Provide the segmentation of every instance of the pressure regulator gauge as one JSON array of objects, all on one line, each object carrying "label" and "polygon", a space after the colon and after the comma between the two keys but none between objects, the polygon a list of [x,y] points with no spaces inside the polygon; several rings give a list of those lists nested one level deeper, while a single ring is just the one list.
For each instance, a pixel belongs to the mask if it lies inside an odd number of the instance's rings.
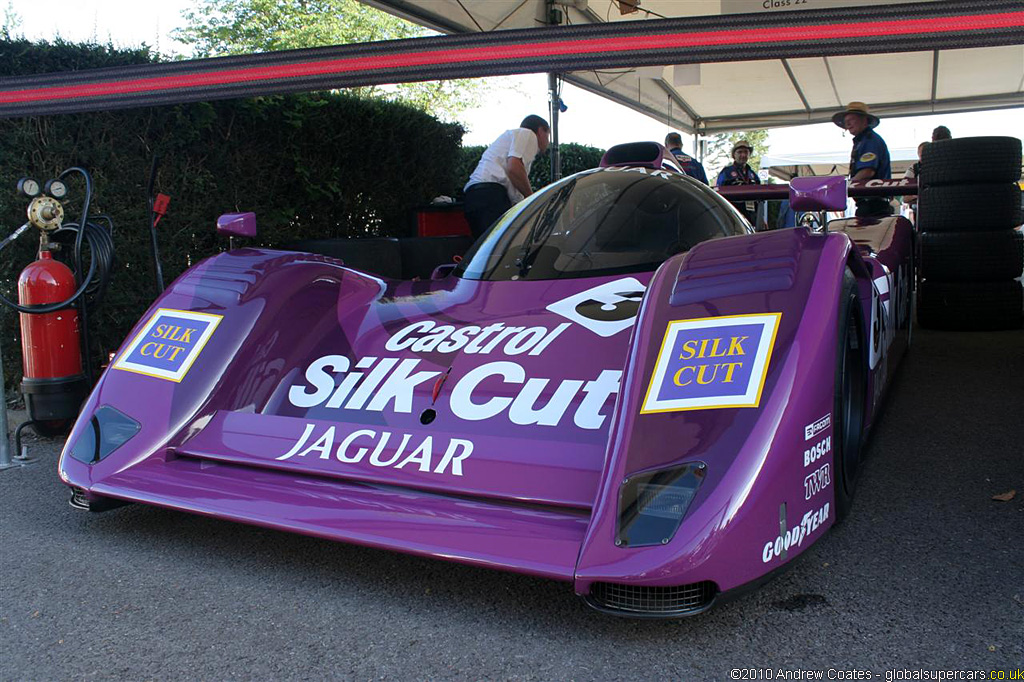
[{"label": "pressure regulator gauge", "polygon": [[24,194],[29,197],[36,197],[40,192],[40,187],[38,182],[32,178],[24,177],[19,180],[17,184],[17,191]]},{"label": "pressure regulator gauge", "polygon": [[67,193],[67,187],[62,181],[55,179],[48,181],[44,186],[44,193],[56,199],[63,199]]}]

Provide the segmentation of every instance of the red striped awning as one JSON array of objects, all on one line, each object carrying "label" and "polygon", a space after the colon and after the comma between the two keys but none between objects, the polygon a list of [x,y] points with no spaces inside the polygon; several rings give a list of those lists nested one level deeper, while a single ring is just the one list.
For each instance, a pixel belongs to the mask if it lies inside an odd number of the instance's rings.
[{"label": "red striped awning", "polygon": [[0,79],[0,117],[69,113],[393,83],[540,72],[561,72],[613,68],[954,49],[1024,44],[1024,4],[1016,0],[953,0],[938,2],[818,10],[771,15],[731,15],[487,32],[318,48]]}]

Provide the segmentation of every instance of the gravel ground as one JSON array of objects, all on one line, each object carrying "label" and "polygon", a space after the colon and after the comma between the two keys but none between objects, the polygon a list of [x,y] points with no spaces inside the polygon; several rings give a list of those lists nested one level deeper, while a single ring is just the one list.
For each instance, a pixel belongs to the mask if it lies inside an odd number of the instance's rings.
[{"label": "gravel ground", "polygon": [[[969,334],[915,332],[915,346],[900,371],[870,448],[851,518],[823,538],[795,567],[760,589],[699,617],[677,621],[632,621],[602,615],[587,609],[566,584],[350,546],[137,505],[102,514],[75,512],[55,471],[59,440],[28,440],[36,464],[0,473],[0,680],[227,680],[231,679],[476,680],[728,680],[734,667],[749,669],[747,679],[772,679],[801,670],[824,670],[824,679],[887,679],[887,670],[1004,670],[1006,680],[1024,664],[1024,332]],[[991,498],[1012,489],[1018,494],[1006,503]]]}]

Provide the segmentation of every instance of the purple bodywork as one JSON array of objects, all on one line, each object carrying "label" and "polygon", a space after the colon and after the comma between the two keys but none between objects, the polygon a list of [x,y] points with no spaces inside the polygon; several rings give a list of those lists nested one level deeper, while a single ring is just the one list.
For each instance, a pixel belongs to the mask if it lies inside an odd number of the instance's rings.
[{"label": "purple bodywork", "polygon": [[[327,538],[564,580],[600,609],[635,615],[682,615],[707,609],[718,596],[764,577],[808,549],[836,520],[834,411],[840,299],[846,270],[854,275],[865,337],[865,432],[874,420],[882,394],[909,339],[912,227],[902,218],[834,222],[825,235],[799,228],[706,241],[665,261],[655,272],[542,281],[479,281],[452,276],[425,282],[388,281],[348,268],[332,257],[245,248],[211,257],[179,276],[136,326],[89,398],[61,456],[60,477],[85,502],[129,500]],[[699,462],[703,479],[670,542],[640,546],[618,542],[622,488],[634,475]],[[646,610],[592,595],[617,590],[657,590],[702,584],[705,596],[686,607]],[[111,408],[137,426],[108,447],[90,445],[105,428],[99,414]],[[592,301],[610,317],[591,324],[574,313]]]}]

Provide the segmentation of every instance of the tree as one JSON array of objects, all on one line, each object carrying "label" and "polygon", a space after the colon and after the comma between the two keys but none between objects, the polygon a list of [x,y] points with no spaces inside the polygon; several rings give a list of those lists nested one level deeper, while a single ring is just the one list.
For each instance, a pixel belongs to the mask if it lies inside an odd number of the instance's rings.
[{"label": "tree", "polygon": [[[354,0],[198,0],[195,8],[182,12],[187,25],[173,33],[174,39],[191,47],[195,57],[209,57],[408,38],[429,35],[425,29]],[[441,80],[388,86],[370,86],[348,89],[353,95],[402,101],[449,120],[454,120],[459,113],[476,104],[484,88],[481,80]]]},{"label": "tree", "polygon": [[755,170],[759,170],[761,157],[768,152],[769,146],[767,140],[769,131],[762,129],[712,135],[708,140],[707,152],[704,159],[704,164],[712,184],[721,169],[732,162],[731,155],[732,146],[741,140],[746,140],[754,149],[750,156],[748,163]]},{"label": "tree", "polygon": [[12,34],[22,25],[22,18],[14,11],[13,0],[9,0],[8,4],[4,11],[4,19],[2,27],[0,27],[0,37],[4,40],[12,40]]}]

